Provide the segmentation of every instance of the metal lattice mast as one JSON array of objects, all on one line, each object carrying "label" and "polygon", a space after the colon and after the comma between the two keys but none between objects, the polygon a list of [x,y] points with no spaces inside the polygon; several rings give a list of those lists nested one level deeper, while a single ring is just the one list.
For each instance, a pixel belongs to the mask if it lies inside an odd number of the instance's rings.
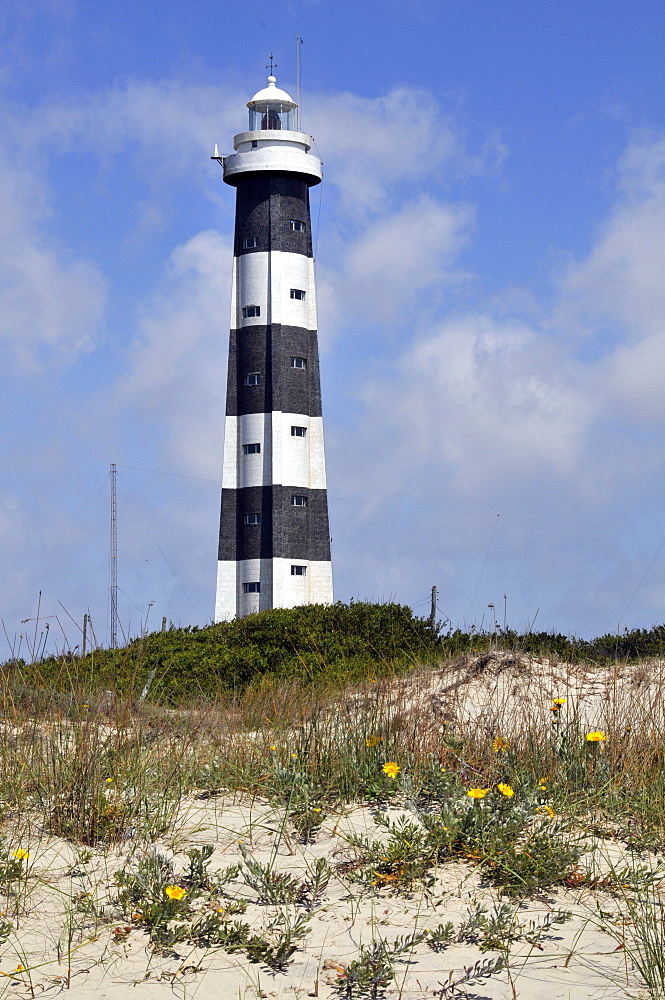
[{"label": "metal lattice mast", "polygon": [[117,473],[116,466],[113,462],[110,467],[111,499],[111,525],[110,548],[110,620],[111,648],[117,648],[117,625],[118,621],[117,606],[117,487]]}]

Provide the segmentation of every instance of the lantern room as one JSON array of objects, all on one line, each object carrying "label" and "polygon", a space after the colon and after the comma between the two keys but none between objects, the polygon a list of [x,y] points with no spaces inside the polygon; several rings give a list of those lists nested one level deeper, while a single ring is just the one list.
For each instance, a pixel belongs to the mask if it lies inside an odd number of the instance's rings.
[{"label": "lantern room", "polygon": [[276,87],[276,78],[271,75],[268,79],[268,86],[259,91],[248,104],[249,112],[249,131],[278,130],[297,131],[296,113],[297,105],[286,92]]}]

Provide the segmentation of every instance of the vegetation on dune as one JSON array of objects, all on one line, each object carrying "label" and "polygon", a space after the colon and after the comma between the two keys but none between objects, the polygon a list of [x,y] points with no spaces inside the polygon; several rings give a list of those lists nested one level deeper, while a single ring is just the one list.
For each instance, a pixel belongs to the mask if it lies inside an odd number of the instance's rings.
[{"label": "vegetation on dune", "polygon": [[238,620],[199,627],[174,628],[141,636],[119,650],[98,649],[83,660],[69,656],[51,657],[35,665],[13,660],[4,665],[28,685],[66,691],[74,681],[122,693],[143,685],[153,670],[156,678],[150,695],[175,705],[225,692],[242,692],[256,679],[299,677],[313,681],[321,679],[346,681],[365,677],[369,673],[390,674],[415,663],[433,661],[445,654],[442,641],[426,620],[415,618],[410,608],[392,603],[380,604],[353,602],[349,604],[315,605],[266,611]]},{"label": "vegetation on dune", "polygon": [[227,694],[241,695],[250,685],[296,678],[315,685],[331,686],[394,675],[414,665],[438,662],[469,653],[481,653],[496,649],[571,662],[583,662],[600,665],[665,655],[665,624],[584,640],[558,633],[506,630],[479,631],[432,627],[428,619],[416,617],[408,606],[391,603],[350,602],[330,606],[314,605],[265,611],[231,622],[171,629],[138,637],[119,650],[95,649],[83,659],[71,653],[48,657],[34,663],[12,658],[0,667],[6,678],[11,677],[18,696],[20,684],[26,685],[32,699],[39,690],[67,695],[73,685],[90,690],[110,690],[122,696],[142,688],[148,678],[154,679],[149,698],[176,706]]},{"label": "vegetation on dune", "polygon": [[[482,702],[471,725],[464,713],[437,710],[430,664],[475,682],[499,654],[528,654],[574,664],[601,665],[647,657],[652,681],[661,671],[665,626],[580,642],[558,634],[440,631],[403,606],[354,603],[263,612],[232,623],[149,634],[118,650],[95,650],[84,659],[69,654],[30,664],[12,660],[0,670],[0,895],[13,922],[0,923],[0,946],[18,928],[40,883],[34,846],[46,831],[78,845],[71,878],[102,853],[128,845],[126,857],[98,901],[87,890],[73,895],[64,932],[70,982],[72,956],[85,936],[96,941],[104,926],[115,947],[141,934],[150,953],[219,948],[283,975],[297,951],[306,948],[312,913],[342,899],[420,898],[437,910],[437,921],[393,941],[380,934],[363,944],[331,985],[336,997],[378,999],[420,951],[477,946],[481,957],[473,966],[452,973],[436,995],[456,996],[463,985],[505,974],[515,996],[514,977],[571,916],[562,909],[530,921],[522,902],[554,887],[563,893],[583,887],[605,893],[602,927],[634,963],[641,984],[655,1000],[664,994],[665,705],[656,692],[637,697],[614,684],[618,671],[597,671],[599,684],[606,680],[592,719],[578,714],[571,690],[540,690],[549,671],[534,669],[527,698],[506,691],[507,705]],[[197,808],[224,808],[224,792],[262,809],[260,820],[251,821],[230,866],[212,870],[213,845],[193,846],[184,862],[155,845],[180,842],[193,802]],[[288,857],[318,841],[355,805],[370,806],[374,832],[345,833],[345,853],[334,861],[319,857],[305,871],[277,865],[277,841],[288,846]],[[461,861],[496,890],[490,907],[474,901],[461,922],[449,920],[445,894],[435,901],[442,868]],[[268,862],[253,854],[252,821],[276,839]],[[607,861],[607,845],[620,852],[621,864]],[[618,904],[631,920],[623,923],[613,915]],[[154,678],[148,699],[141,698],[147,679]]]}]

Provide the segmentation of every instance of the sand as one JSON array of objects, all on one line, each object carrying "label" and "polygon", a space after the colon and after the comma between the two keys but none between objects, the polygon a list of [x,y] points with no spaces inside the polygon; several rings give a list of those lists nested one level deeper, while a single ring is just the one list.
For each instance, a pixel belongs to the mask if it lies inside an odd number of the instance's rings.
[{"label": "sand", "polygon": [[[284,812],[264,800],[193,793],[184,805],[176,828],[152,846],[128,840],[118,848],[85,850],[46,834],[29,844],[30,893],[20,899],[5,898],[5,919],[13,919],[15,929],[0,950],[0,997],[55,996],[65,991],[73,998],[116,1000],[167,997],[200,999],[338,997],[334,987],[346,965],[358,956],[359,948],[381,939],[389,942],[450,920],[458,926],[476,903],[492,908],[502,899],[471,864],[447,863],[434,872],[434,884],[402,895],[387,888],[363,890],[349,878],[349,864],[355,856],[348,839],[355,834],[381,837],[368,806],[353,806],[327,817],[314,843],[297,843],[285,822]],[[185,849],[202,844],[214,845],[210,871],[242,861],[241,847],[262,863],[305,877],[317,858],[325,858],[334,870],[323,900],[310,912],[309,932],[286,969],[277,973],[238,954],[178,945],[167,954],[153,950],[140,923],[131,923],[118,907],[114,873],[150,851],[159,850],[183,867]],[[396,977],[385,989],[385,997],[407,1000],[458,995],[495,1000],[600,1000],[637,994],[641,985],[626,955],[608,929],[620,933],[623,920],[620,902],[607,893],[573,888],[544,893],[519,904],[519,921],[538,920],[554,910],[571,911],[571,919],[553,928],[535,947],[523,941],[512,946],[511,981],[505,971],[479,982],[465,984],[457,994],[443,986],[479,961],[494,957],[496,952],[481,953],[476,944],[453,944],[438,952],[421,942],[395,967]],[[566,697],[562,715],[592,728],[609,728],[611,712],[632,720],[660,711],[659,665],[613,671],[572,668],[548,661],[496,654],[461,662],[455,670],[423,672],[396,683],[396,701],[435,716],[442,725],[471,724],[508,735],[523,714],[550,722],[549,698]],[[265,930],[279,908],[259,904],[250,888],[240,878],[227,887],[230,897],[248,900],[247,912],[237,918]],[[615,841],[588,842],[589,856],[597,869],[636,862]]]},{"label": "sand", "polygon": [[[8,974],[21,963],[29,971],[3,977],[4,996],[31,996],[54,996],[63,991],[76,998],[176,997],[221,998],[336,996],[332,987],[345,965],[356,957],[360,946],[380,938],[388,942],[449,920],[460,923],[471,906],[480,901],[491,907],[500,897],[484,883],[471,865],[452,863],[441,866],[429,891],[415,890],[407,895],[390,894],[386,889],[365,894],[344,875],[344,860],[352,856],[347,839],[352,832],[379,836],[368,808],[355,808],[327,821],[314,844],[302,845],[280,835],[284,816],[265,802],[236,802],[220,797],[189,802],[178,835],[154,846],[180,862],[187,847],[205,843],[215,844],[211,871],[242,860],[239,841],[260,861],[303,876],[316,858],[323,857],[337,868],[320,906],[311,913],[310,932],[285,972],[274,972],[239,955],[178,945],[172,954],[154,953],[140,924],[130,925],[114,905],[113,873],[143,850],[129,843],[123,851],[94,851],[81,865],[75,847],[56,838],[31,845],[31,875],[39,881],[2,952],[0,967]],[[514,946],[513,975],[517,995],[524,998],[594,1000],[625,995],[613,979],[635,987],[635,980],[613,938],[601,930],[594,915],[598,904],[620,922],[618,902],[599,893],[559,890],[521,904],[519,920],[535,919],[554,909],[571,910],[574,918],[552,930],[536,949],[522,943]],[[482,955],[474,945],[452,945],[439,953],[420,943],[406,962],[396,963],[396,980],[386,989],[386,997],[423,998],[438,995],[449,976],[493,954]],[[230,895],[251,900],[242,918],[258,928],[266,927],[277,908],[252,903],[253,892],[240,881],[229,884]],[[67,903],[89,892],[103,913],[101,927],[79,915],[76,928],[68,932]],[[467,988],[470,996],[497,998],[513,997],[505,972]],[[125,939],[117,940],[117,928],[132,927]],[[606,844],[607,853],[619,851],[615,844]],[[67,961],[68,936],[71,941],[71,961]]]}]

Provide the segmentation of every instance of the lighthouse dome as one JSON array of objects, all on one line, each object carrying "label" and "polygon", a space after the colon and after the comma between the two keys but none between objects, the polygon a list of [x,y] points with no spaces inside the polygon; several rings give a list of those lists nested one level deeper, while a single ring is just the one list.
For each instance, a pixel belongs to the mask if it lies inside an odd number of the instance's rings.
[{"label": "lighthouse dome", "polygon": [[272,75],[268,77],[268,86],[258,91],[248,103],[249,108],[258,103],[269,101],[275,101],[284,104],[288,104],[292,109],[297,106],[288,93],[276,87],[276,78]]},{"label": "lighthouse dome", "polygon": [[268,79],[268,86],[257,92],[248,103],[249,113],[249,125],[250,131],[261,130],[293,130],[295,126],[295,110],[297,106],[288,93],[276,87],[276,78],[271,75]]}]

